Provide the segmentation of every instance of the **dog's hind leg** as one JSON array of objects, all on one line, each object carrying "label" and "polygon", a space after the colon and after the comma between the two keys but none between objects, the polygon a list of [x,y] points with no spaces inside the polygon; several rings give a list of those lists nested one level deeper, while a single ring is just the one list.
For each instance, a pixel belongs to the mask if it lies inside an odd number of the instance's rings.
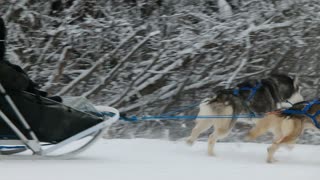
[{"label": "dog's hind leg", "polygon": [[229,128],[215,128],[214,132],[209,136],[208,143],[208,154],[209,156],[213,156],[215,155],[214,150],[214,146],[217,140],[225,138],[230,133],[231,129]]},{"label": "dog's hind leg", "polygon": [[268,163],[272,163],[276,161],[274,158],[274,155],[277,149],[279,149],[280,145],[281,144],[275,143],[273,143],[269,148],[268,146],[267,153],[268,151],[267,161]]},{"label": "dog's hind leg", "polygon": [[276,117],[275,115],[271,114],[272,115],[268,115],[262,119],[257,121],[256,126],[252,128],[246,136],[245,139],[248,140],[253,140],[267,132],[271,127],[272,126],[272,122]]},{"label": "dog's hind leg", "polygon": [[268,149],[268,153],[267,162],[270,163],[275,162],[274,155],[278,148],[279,150],[280,145],[286,145],[286,146],[294,144],[298,138],[301,133],[302,133],[303,127],[302,121],[298,119],[290,119],[286,118],[286,119],[282,121],[281,129],[283,134],[283,136],[275,141],[274,142]]},{"label": "dog's hind leg", "polygon": [[281,147],[279,146],[285,145],[286,148],[293,148],[293,144],[294,144],[297,138],[297,136],[286,136],[282,138],[281,138],[277,141],[275,142],[267,149],[268,153],[267,161],[268,163],[272,163],[276,161],[274,158],[274,155],[276,151]]},{"label": "dog's hind leg", "polygon": [[187,138],[186,143],[190,145],[193,145],[194,142],[198,137],[201,133],[209,129],[213,124],[211,121],[212,120],[199,120],[196,122],[196,126],[192,129],[192,131],[191,135]]}]

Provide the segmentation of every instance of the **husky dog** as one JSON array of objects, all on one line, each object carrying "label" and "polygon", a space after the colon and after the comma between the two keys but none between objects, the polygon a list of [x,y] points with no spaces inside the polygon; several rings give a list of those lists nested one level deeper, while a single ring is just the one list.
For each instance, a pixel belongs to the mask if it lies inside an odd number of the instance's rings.
[{"label": "husky dog", "polygon": [[250,113],[252,114],[269,112],[278,108],[276,106],[287,106],[291,105],[285,101],[288,100],[292,103],[298,102],[304,100],[300,93],[296,79],[293,79],[285,75],[277,74],[273,74],[268,78],[260,80],[249,80],[237,85],[237,88],[233,89],[226,89],[218,91],[215,97],[205,99],[199,106],[199,111],[198,116],[227,115],[232,115],[233,118],[212,118],[204,119],[196,118],[196,126],[194,127],[190,136],[187,140],[188,144],[192,145],[199,135],[213,126],[215,131],[209,136],[208,143],[208,155],[213,156],[214,154],[213,148],[216,141],[225,137],[229,134],[236,121],[237,117],[235,117],[241,113]]},{"label": "husky dog", "polygon": [[[314,104],[310,104],[310,102],[303,101],[305,102],[300,102],[295,104],[287,110],[294,110],[293,115],[292,113],[288,114],[286,110],[280,110],[269,113],[262,119],[257,122],[255,127],[251,129],[246,138],[249,140],[255,139],[268,131],[274,135],[274,140],[272,144],[268,149],[267,163],[271,163],[275,161],[274,156],[275,152],[279,149],[279,147],[283,145],[288,146],[293,145],[305,129],[316,129],[316,124],[319,129],[320,116],[315,113],[320,112],[320,105],[319,101]],[[316,115],[312,118],[306,115]],[[308,109],[304,109],[308,106]]]}]

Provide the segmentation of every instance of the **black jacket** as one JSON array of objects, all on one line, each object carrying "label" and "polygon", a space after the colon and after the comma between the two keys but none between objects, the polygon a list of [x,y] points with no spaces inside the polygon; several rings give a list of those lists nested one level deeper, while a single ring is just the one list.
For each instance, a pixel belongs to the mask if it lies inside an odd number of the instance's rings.
[{"label": "black jacket", "polygon": [[6,38],[6,29],[4,21],[0,16],[0,82],[4,87],[6,89],[10,91],[10,90],[21,91],[25,91],[42,96],[46,97],[48,93],[39,90],[36,88],[37,86],[28,76],[26,72],[19,66],[14,64],[12,64],[8,61],[6,61],[5,54],[6,50],[6,46],[5,42]]},{"label": "black jacket", "polygon": [[30,86],[33,83],[22,69],[22,68],[9,62],[5,60],[5,56],[6,48],[5,44],[6,36],[6,30],[4,22],[2,18],[0,16],[0,83],[8,90],[24,90],[31,89]]},{"label": "black jacket", "polygon": [[0,61],[3,61],[4,60],[5,50],[5,46],[6,30],[5,25],[3,20],[0,16]]}]

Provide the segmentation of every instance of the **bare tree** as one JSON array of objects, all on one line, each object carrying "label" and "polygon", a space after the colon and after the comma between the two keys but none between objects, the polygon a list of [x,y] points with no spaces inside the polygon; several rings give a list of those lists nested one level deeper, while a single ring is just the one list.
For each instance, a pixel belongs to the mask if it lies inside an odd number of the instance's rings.
[{"label": "bare tree", "polygon": [[[128,114],[145,115],[160,114],[188,104],[198,102],[203,98],[211,95],[218,89],[228,87],[232,88],[237,83],[245,79],[266,77],[271,73],[283,72],[293,76],[298,75],[303,87],[302,93],[308,100],[318,96],[319,68],[319,48],[320,2],[316,0],[275,1],[261,0],[208,0],[198,1],[188,0],[172,1],[168,0],[154,1],[137,0],[133,1],[121,0],[117,1],[55,0],[45,2],[38,0],[24,0],[22,1],[0,1],[0,12],[5,18],[8,29],[8,43],[7,59],[22,66],[37,83],[52,94],[61,95],[83,96],[89,98],[93,103],[111,105]],[[160,127],[161,131],[174,131],[183,136],[182,129],[169,127],[188,123],[184,121],[178,122],[166,122],[142,123],[138,125],[122,123],[118,127],[125,125],[128,131],[121,129],[122,135],[134,136],[150,127]],[[180,114],[196,113],[195,109]]]}]

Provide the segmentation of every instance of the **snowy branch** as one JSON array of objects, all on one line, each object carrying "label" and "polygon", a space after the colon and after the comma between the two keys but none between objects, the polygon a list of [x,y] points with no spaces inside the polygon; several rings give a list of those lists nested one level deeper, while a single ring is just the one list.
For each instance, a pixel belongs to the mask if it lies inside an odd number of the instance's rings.
[{"label": "snowy branch", "polygon": [[251,37],[247,36],[246,44],[246,48],[247,52],[246,51],[247,56],[242,59],[240,64],[238,68],[236,70],[226,82],[226,88],[230,88],[231,85],[233,81],[240,72],[242,70],[249,60],[250,56],[250,51],[251,47],[250,38]]},{"label": "snowy branch", "polygon": [[218,5],[220,14],[224,17],[228,17],[232,16],[233,12],[232,13],[232,9],[228,2],[225,0],[218,0]]},{"label": "snowy branch", "polygon": [[84,97],[88,97],[95,94],[101,90],[114,76],[117,71],[135,54],[139,49],[141,47],[152,37],[157,35],[161,32],[157,31],[151,33],[136,46],[121,60],[120,61],[102,80],[102,82],[94,87],[89,91],[84,93],[82,96]]},{"label": "snowy branch", "polygon": [[135,37],[137,33],[141,31],[143,29],[140,29],[136,31],[124,40],[111,52],[104,55],[97,61],[96,61],[92,67],[84,72],[71,82],[66,86],[61,89],[57,94],[58,95],[64,95],[67,93],[80,82],[86,80],[91,74],[95,72],[95,70],[109,58],[113,56],[129,41]]},{"label": "snowy branch", "polygon": [[133,87],[133,86],[139,78],[141,78],[147,71],[148,73],[148,70],[154,66],[154,64],[158,61],[161,54],[162,54],[161,52],[157,54],[153,59],[149,65],[145,68],[144,69],[141,73],[136,76],[138,77],[134,77],[136,78],[130,82],[130,83],[121,95],[120,95],[116,98],[111,101],[108,105],[111,106],[118,106],[130,91]]},{"label": "snowy branch", "polygon": [[50,94],[52,86],[54,85],[58,82],[64,71],[65,65],[66,67],[67,59],[67,55],[68,51],[73,47],[69,46],[65,46],[63,50],[57,65],[56,70],[51,76],[51,77],[44,87],[42,87],[42,89],[49,92]]},{"label": "snowy branch", "polygon": [[241,39],[249,35],[250,33],[263,30],[268,30],[278,28],[288,27],[292,25],[294,23],[290,21],[285,21],[287,22],[279,23],[263,24],[262,24],[258,26],[257,27],[254,23],[250,24],[249,28],[242,32],[240,34],[237,39]]}]

